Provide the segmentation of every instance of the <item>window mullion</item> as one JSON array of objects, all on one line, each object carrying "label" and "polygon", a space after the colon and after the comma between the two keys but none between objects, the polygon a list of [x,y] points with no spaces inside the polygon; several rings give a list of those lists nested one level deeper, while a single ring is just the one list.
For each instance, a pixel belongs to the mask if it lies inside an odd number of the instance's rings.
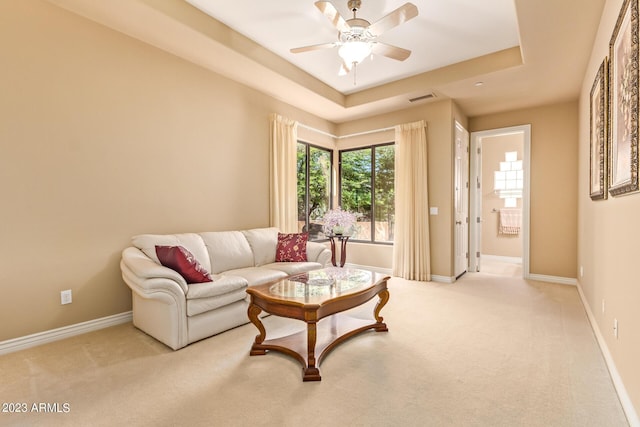
[{"label": "window mullion", "polygon": [[372,147],[371,152],[371,165],[370,163],[371,171],[371,217],[370,236],[371,242],[375,242],[375,221],[376,215],[375,192],[375,174],[376,176],[375,169],[375,154],[376,150],[375,147]]},{"label": "window mullion", "polygon": [[310,208],[309,204],[310,198],[310,145],[305,143],[305,223],[307,232],[309,232],[311,227],[310,218]]}]

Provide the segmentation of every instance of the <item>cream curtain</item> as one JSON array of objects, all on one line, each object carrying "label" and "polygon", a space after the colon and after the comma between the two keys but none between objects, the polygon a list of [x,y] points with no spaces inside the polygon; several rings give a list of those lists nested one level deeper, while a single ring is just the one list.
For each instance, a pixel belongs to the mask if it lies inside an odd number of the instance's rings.
[{"label": "cream curtain", "polygon": [[395,126],[395,226],[393,260],[393,275],[411,280],[431,281],[430,254],[429,215],[427,178],[427,142],[426,133],[427,125],[424,121]]},{"label": "cream curtain", "polygon": [[293,233],[298,232],[297,213],[297,163],[296,159],[297,153],[297,122],[283,117],[275,113],[270,115],[270,225],[277,228],[284,233]]}]

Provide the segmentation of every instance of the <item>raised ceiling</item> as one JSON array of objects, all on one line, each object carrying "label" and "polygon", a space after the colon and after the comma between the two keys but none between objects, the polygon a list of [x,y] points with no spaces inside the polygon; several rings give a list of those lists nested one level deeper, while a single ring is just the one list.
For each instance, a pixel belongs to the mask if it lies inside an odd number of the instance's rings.
[{"label": "raised ceiling", "polygon": [[[293,47],[333,41],[337,33],[314,6],[314,0],[188,0],[139,0],[48,0],[55,4],[209,69],[325,119],[338,123],[413,106],[409,99],[432,93],[439,99],[453,99],[469,117],[575,99],[579,93],[605,0],[411,0],[420,10],[420,16],[380,36],[381,41],[414,51],[406,62],[400,64],[381,56],[367,61],[357,67],[357,86],[353,86],[353,76],[339,77],[337,53],[333,50],[291,54],[287,51]],[[364,0],[357,16],[374,21],[406,2],[402,0]],[[345,18],[350,17],[344,0],[332,1]]]},{"label": "raised ceiling", "polygon": [[[399,61],[376,55],[360,64],[353,73],[343,76],[337,75],[341,62],[335,48],[295,54],[290,52],[291,48],[337,41],[337,31],[331,23],[314,5],[314,0],[284,0],[272,1],[236,0],[232,2],[221,0],[186,0],[196,7],[317,78],[342,93],[347,94],[419,74],[520,45],[515,8],[512,0],[458,0],[454,1],[430,0],[411,0],[417,7],[420,13],[417,17],[386,32],[379,37],[379,41],[411,50],[411,55],[406,61]],[[357,16],[373,23],[404,4],[406,0],[362,0]],[[353,17],[347,6],[347,0],[332,0],[333,4],[345,20]]]}]

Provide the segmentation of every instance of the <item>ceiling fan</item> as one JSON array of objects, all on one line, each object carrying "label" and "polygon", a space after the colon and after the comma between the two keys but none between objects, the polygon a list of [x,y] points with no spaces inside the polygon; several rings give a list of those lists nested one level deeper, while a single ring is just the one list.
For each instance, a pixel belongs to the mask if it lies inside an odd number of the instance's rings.
[{"label": "ceiling fan", "polygon": [[330,21],[338,31],[338,41],[290,49],[291,53],[299,53],[328,48],[338,47],[338,53],[342,60],[339,74],[343,75],[348,73],[367,57],[373,54],[382,55],[400,61],[406,60],[412,54],[409,50],[379,42],[377,38],[385,32],[417,16],[419,11],[413,3],[406,3],[372,24],[368,21],[357,17],[356,13],[361,8],[361,0],[348,0],[348,7],[353,13],[353,18],[346,20],[341,16],[333,4],[327,1],[315,1],[315,5]]}]

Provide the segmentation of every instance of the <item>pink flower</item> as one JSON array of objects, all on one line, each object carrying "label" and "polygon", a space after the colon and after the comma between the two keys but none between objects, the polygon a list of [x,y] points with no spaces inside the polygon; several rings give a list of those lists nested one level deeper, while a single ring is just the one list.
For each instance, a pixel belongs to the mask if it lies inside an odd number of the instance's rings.
[{"label": "pink flower", "polygon": [[324,216],[324,221],[323,230],[326,235],[333,234],[334,227],[342,227],[344,233],[352,233],[356,222],[356,215],[350,212],[344,211],[339,207],[337,209],[331,210],[327,212]]}]

